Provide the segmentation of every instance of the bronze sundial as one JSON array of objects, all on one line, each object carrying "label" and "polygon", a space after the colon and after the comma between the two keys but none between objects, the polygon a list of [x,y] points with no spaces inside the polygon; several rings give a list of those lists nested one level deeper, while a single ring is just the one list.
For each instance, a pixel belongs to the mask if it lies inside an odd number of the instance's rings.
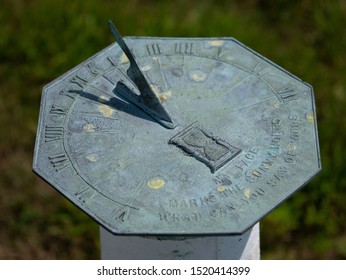
[{"label": "bronze sundial", "polygon": [[267,59],[232,38],[182,38],[130,37],[122,38],[114,26],[109,23],[116,42],[85,61],[46,86],[43,90],[33,166],[35,172],[104,227],[115,234],[159,235],[193,235],[234,234],[242,233],[311,179],[321,170],[314,99],[312,87]]}]

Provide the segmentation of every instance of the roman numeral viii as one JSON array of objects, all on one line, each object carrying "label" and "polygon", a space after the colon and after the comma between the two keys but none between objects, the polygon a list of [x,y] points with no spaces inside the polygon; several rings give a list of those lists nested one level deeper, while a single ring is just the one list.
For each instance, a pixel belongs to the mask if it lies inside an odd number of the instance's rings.
[{"label": "roman numeral viii", "polygon": [[49,156],[48,158],[50,162],[56,171],[59,171],[63,169],[69,165],[70,163],[66,155],[67,154],[61,153],[63,154],[58,154],[53,156]]},{"label": "roman numeral viii", "polygon": [[63,136],[64,128],[59,126],[46,126],[45,128],[45,132],[44,136],[45,138],[45,142],[50,142],[58,140],[61,140]]}]

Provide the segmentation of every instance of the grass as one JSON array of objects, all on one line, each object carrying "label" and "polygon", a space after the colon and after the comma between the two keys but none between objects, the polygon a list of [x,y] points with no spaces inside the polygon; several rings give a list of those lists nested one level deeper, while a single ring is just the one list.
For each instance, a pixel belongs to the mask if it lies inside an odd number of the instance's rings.
[{"label": "grass", "polygon": [[94,259],[99,257],[98,226],[89,218],[32,173],[31,168],[42,86],[111,43],[113,39],[107,27],[107,20],[112,18],[123,35],[152,36],[214,37],[219,36],[234,37],[314,86],[317,109],[323,171],[317,178],[264,219],[261,224],[262,259],[346,259],[346,170],[345,166],[346,152],[344,148],[346,141],[346,87],[345,64],[346,58],[344,28],[346,24],[346,3],[342,0],[326,1],[322,0],[282,1],[245,0],[238,4],[230,1],[183,0],[171,1],[127,0],[123,1],[11,0],[3,0],[0,4],[0,125],[1,131],[0,143],[0,259]]}]

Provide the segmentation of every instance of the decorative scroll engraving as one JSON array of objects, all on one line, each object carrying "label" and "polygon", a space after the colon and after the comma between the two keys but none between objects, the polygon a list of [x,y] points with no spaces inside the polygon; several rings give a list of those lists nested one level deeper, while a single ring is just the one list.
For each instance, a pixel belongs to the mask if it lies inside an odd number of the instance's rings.
[{"label": "decorative scroll engraving", "polygon": [[196,122],[185,129],[172,138],[170,140],[170,144],[173,144],[179,147],[192,156],[198,160],[206,164],[210,168],[212,173],[213,173],[241,152],[241,149],[238,148],[231,145],[201,128],[198,122]]}]

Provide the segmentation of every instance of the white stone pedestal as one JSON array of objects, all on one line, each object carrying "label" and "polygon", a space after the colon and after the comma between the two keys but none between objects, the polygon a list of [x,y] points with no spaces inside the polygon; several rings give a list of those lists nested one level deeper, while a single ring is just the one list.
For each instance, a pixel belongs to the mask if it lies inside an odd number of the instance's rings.
[{"label": "white stone pedestal", "polygon": [[174,260],[178,259],[195,260],[219,259],[224,260],[228,259],[255,260],[260,259],[260,249],[259,222],[256,225],[241,235],[233,236],[214,236],[190,238],[180,240],[164,239],[160,239],[152,237],[124,236],[114,235],[100,226],[101,253],[101,258],[105,260]]}]

